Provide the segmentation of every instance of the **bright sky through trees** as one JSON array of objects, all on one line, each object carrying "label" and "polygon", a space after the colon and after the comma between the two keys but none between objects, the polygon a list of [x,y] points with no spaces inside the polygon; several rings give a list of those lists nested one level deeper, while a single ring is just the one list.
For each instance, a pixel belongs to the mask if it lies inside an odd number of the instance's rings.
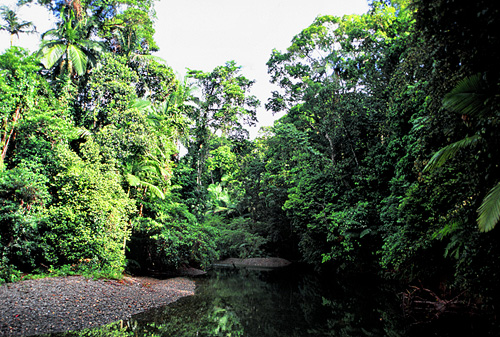
[{"label": "bright sky through trees", "polygon": [[[40,40],[40,34],[50,29],[55,27],[56,20],[48,10],[43,7],[36,5],[32,5],[30,6],[23,6],[17,11],[17,15],[20,21],[24,21],[33,22],[36,27],[38,34],[20,34],[18,38],[14,36],[13,45],[27,48],[32,51],[37,51]],[[10,46],[10,34],[7,32],[2,30],[0,33],[0,53],[2,52]],[[16,11],[16,6],[17,0],[0,0],[0,6],[6,6]]]},{"label": "bright sky through trees", "polygon": [[[259,126],[272,124],[274,118],[270,112],[266,112],[264,106],[273,88],[269,81],[266,64],[273,48],[284,51],[290,44],[291,39],[303,29],[309,26],[318,15],[328,15],[361,14],[368,11],[367,0],[256,0],[252,1],[234,0],[187,0],[183,1],[161,0],[156,5],[158,19],[156,25],[156,39],[160,47],[158,55],[164,58],[173,69],[181,75],[185,75],[185,67],[207,71],[229,60],[234,60],[243,67],[243,75],[250,79],[255,79],[256,83],[251,92],[260,99],[262,104],[258,112]],[[252,138],[256,136],[259,127],[250,129]]]},{"label": "bright sky through trees", "polygon": [[[253,1],[231,0],[187,0],[183,1],[159,0],[156,4],[157,17],[155,38],[160,48],[159,54],[180,76],[184,76],[187,68],[208,71],[232,59],[244,68],[242,72],[247,78],[256,80],[252,93],[260,99],[262,104],[258,112],[259,126],[270,125],[277,116],[273,117],[271,113],[266,112],[264,106],[273,88],[269,83],[266,64],[273,48],[283,50],[289,45],[292,38],[303,29],[309,26],[318,15],[329,15],[362,14],[368,10],[367,0],[257,0]],[[32,5],[22,7],[18,14],[22,20],[34,22],[38,32],[42,33],[53,27],[55,21],[44,8]],[[14,38],[14,44],[28,48],[33,51],[38,48],[39,34],[21,34],[20,39]],[[0,52],[9,47],[10,35],[3,30],[0,34]],[[14,8],[16,0],[1,0],[1,3]],[[259,127],[250,129],[252,138],[256,136]]]}]

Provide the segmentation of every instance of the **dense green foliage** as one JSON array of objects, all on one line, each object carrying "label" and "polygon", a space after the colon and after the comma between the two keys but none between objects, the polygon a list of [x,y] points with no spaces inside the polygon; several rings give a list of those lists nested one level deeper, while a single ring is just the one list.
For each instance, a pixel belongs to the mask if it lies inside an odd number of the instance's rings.
[{"label": "dense green foliage", "polygon": [[32,55],[15,47],[8,49],[0,58],[1,126],[1,184],[0,280],[14,281],[22,272],[52,273],[59,270],[114,276],[122,273],[127,264],[138,272],[175,268],[183,264],[205,266],[218,257],[217,248],[218,229],[196,218],[180,199],[182,187],[173,183],[178,163],[179,141],[186,138],[189,123],[187,115],[188,84],[180,85],[172,70],[149,53],[157,48],[152,39],[152,4],[143,2],[96,2],[71,1],[56,4],[54,9],[61,21],[57,28],[46,33],[39,52]]},{"label": "dense green foliage", "polygon": [[[281,214],[268,226],[280,229],[284,217],[290,225],[302,259],[323,269],[372,270],[410,282],[419,279],[435,286],[487,290],[483,295],[496,297],[493,276],[498,274],[496,261],[498,257],[497,232],[479,233],[494,229],[499,217],[498,166],[498,53],[490,49],[491,45],[498,44],[498,6],[489,0],[462,7],[447,1],[420,2],[394,1],[390,4],[375,1],[369,13],[361,16],[321,17],[295,37],[286,52],[273,51],[268,66],[272,79],[280,88],[266,106],[269,110],[287,112],[261,141],[260,157],[256,158],[263,183],[259,193],[250,185],[249,193],[276,210],[270,213]],[[289,237],[289,230],[282,228],[283,235]]]},{"label": "dense green foliage", "polygon": [[[294,37],[287,51],[272,51],[267,68],[277,89],[265,106],[269,111],[286,113],[251,142],[243,125],[254,125],[259,100],[249,93],[254,82],[242,75],[243,69],[231,60],[209,72],[190,70],[182,83],[162,61],[150,54],[157,49],[154,38],[152,1],[37,1],[58,13],[59,27],[46,33],[39,52],[32,55],[14,46],[0,55],[0,153],[0,280],[13,281],[23,272],[47,272],[60,267],[106,274],[121,273],[127,264],[133,272],[158,272],[188,264],[204,268],[217,258],[277,255],[307,263],[322,271],[369,272],[411,283],[420,280],[434,289],[462,291],[488,299],[498,298],[496,280],[500,273],[497,223],[500,219],[499,56],[500,8],[495,1],[483,0],[462,5],[453,0],[414,0],[374,1],[368,14],[341,17],[321,16]],[[188,150],[184,157],[178,156],[182,147]]]}]

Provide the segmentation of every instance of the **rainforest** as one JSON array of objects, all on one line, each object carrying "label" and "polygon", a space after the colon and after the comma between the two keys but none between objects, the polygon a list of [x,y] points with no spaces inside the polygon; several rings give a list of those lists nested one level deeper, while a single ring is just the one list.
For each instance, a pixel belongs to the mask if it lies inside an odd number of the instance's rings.
[{"label": "rainforest", "polygon": [[[457,309],[472,315],[495,311],[500,295],[500,224],[500,3],[492,0],[374,0],[363,15],[319,16],[295,35],[286,50],[269,50],[268,71],[275,89],[267,103],[252,94],[253,81],[236,60],[227,60],[210,71],[190,69],[182,79],[163,60],[153,54],[159,49],[154,39],[154,0],[19,0],[19,7],[37,3],[51,10],[58,20],[57,27],[44,33],[37,53],[13,45],[0,55],[0,283],[12,283],[31,277],[78,274],[119,280],[124,274],[155,275],[189,267],[205,270],[223,258],[281,257],[311,269],[322,277],[376,278],[381,282],[400,283],[407,304],[416,306],[414,288],[437,304],[426,307],[435,317]],[[1,7],[1,29],[21,39],[31,26],[8,7]],[[284,114],[271,126],[262,128],[257,138],[250,140],[247,128],[257,123],[256,110],[262,104],[270,114]]]}]

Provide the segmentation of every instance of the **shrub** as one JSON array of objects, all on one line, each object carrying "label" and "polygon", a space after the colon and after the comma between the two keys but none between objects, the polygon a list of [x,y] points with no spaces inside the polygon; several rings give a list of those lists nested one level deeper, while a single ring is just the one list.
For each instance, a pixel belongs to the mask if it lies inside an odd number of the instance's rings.
[{"label": "shrub", "polygon": [[10,170],[0,171],[0,275],[0,279],[9,280],[18,274],[18,269],[29,272],[34,269],[39,262],[43,247],[39,239],[39,225],[45,216],[45,203],[50,199],[47,187],[47,178],[41,174],[37,172],[36,168],[31,169],[23,165]]},{"label": "shrub", "polygon": [[134,208],[134,202],[128,198],[121,186],[121,176],[110,166],[101,163],[99,153],[95,144],[90,141],[82,145],[82,159],[66,147],[58,150],[59,162],[62,168],[56,179],[57,195],[55,201],[48,210],[48,216],[45,222],[42,235],[44,241],[50,248],[44,253],[48,264],[56,265],[75,264],[90,260],[94,262],[96,270],[100,268],[122,271],[125,263],[125,244],[129,234],[129,230],[127,220]]}]

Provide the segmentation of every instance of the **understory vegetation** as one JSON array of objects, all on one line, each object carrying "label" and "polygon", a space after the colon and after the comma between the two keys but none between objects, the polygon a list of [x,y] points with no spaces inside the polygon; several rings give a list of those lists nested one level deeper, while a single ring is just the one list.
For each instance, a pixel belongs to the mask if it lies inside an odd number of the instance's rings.
[{"label": "understory vegetation", "polygon": [[[484,304],[499,298],[500,240],[497,224],[500,217],[500,47],[500,13],[497,1],[413,0],[373,1],[368,14],[339,17],[322,16],[296,35],[287,50],[273,50],[267,65],[276,90],[265,106],[269,113],[286,112],[272,127],[262,129],[258,138],[250,141],[245,127],[255,125],[259,99],[250,93],[253,83],[235,61],[228,61],[209,72],[190,70],[182,80],[154,52],[158,50],[153,37],[153,0],[102,0],[28,1],[48,6],[58,15],[58,27],[43,34],[40,50],[34,54],[13,45],[0,56],[0,282],[13,282],[28,274],[83,273],[117,278],[125,271],[146,275],[187,266],[205,268],[218,258],[278,256],[309,264],[322,273],[370,273],[409,284],[419,282],[446,295],[463,293]],[[13,35],[24,32],[9,24],[0,27]]]}]

